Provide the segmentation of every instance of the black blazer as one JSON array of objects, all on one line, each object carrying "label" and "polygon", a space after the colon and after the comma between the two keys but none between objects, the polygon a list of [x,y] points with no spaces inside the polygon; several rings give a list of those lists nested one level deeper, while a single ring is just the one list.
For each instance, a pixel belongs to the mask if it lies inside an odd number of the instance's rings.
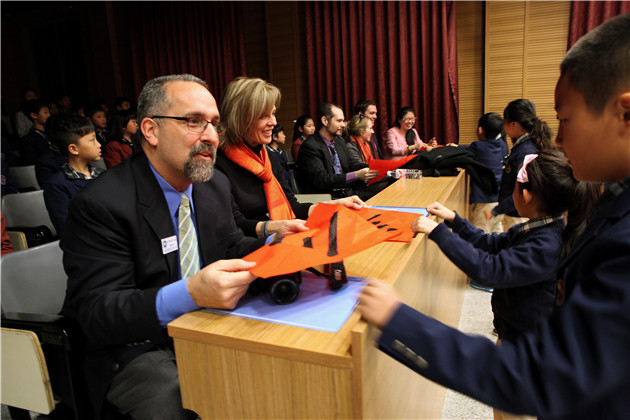
[{"label": "black blazer", "polygon": [[[69,277],[64,312],[77,320],[87,338],[86,349],[86,377],[94,408],[99,413],[107,390],[115,373],[136,357],[158,345],[173,345],[170,339],[159,323],[156,311],[156,296],[160,288],[178,280],[178,258],[176,250],[163,255],[161,240],[175,234],[165,198],[144,154],[131,157],[88,184],[72,200],[61,245],[66,273]],[[235,223],[232,214],[229,182],[222,173],[216,171],[210,182],[193,184],[193,198],[195,207],[200,250],[203,266],[223,258],[242,257],[265,243],[263,239],[246,238]]]},{"label": "black blazer", "polygon": [[[269,220],[267,203],[262,180],[227,157],[220,148],[217,152],[216,167],[227,176],[230,181],[232,194],[234,201],[233,209],[235,222],[244,232],[248,236],[256,237],[256,224],[261,221]],[[272,172],[282,187],[285,195],[291,206],[296,218],[307,220],[308,214],[311,203],[299,203],[292,191],[288,182],[284,176],[281,164],[273,152],[268,152],[272,168]]]},{"label": "black blazer", "polygon": [[329,150],[320,134],[317,132],[305,140],[300,147],[300,151],[298,155],[297,165],[299,172],[302,186],[307,192],[320,193],[330,193],[335,189],[341,189],[348,188],[346,181],[346,173],[358,170],[368,166],[361,161],[351,158],[346,148],[345,141],[339,137],[335,137],[333,141],[342,167],[343,174],[335,174],[332,158]]}]

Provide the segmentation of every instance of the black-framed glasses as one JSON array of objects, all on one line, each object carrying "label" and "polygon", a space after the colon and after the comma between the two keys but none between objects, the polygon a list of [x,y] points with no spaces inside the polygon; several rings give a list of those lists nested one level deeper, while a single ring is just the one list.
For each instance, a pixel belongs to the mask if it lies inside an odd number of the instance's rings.
[{"label": "black-framed glasses", "polygon": [[414,122],[416,121],[416,117],[412,117],[410,118],[404,118],[403,121],[407,123]]},{"label": "black-framed glasses", "polygon": [[185,117],[167,116],[163,116],[157,115],[149,118],[153,119],[158,118],[163,118],[172,119],[180,121],[185,121],[188,129],[190,132],[199,133],[203,133],[210,123],[216,130],[219,124],[219,122],[206,120],[202,118],[196,117]]}]

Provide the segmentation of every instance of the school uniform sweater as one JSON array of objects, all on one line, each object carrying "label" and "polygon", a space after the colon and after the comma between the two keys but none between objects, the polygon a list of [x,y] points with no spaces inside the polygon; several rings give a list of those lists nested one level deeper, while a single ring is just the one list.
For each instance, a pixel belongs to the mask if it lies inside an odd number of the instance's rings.
[{"label": "school uniform sweater", "polygon": [[559,262],[562,245],[562,234],[565,224],[562,216],[539,227],[538,218],[513,227],[507,232],[500,234],[486,234],[483,230],[476,228],[468,221],[457,215],[450,225],[452,232],[447,228],[447,224],[441,223],[430,233],[429,238],[436,242],[445,255],[474,281],[485,286],[494,288],[492,299],[492,306],[495,317],[494,323],[501,339],[513,341],[518,335],[528,331],[535,331],[540,324],[550,316],[555,302],[556,279],[554,270]]},{"label": "school uniform sweater", "polygon": [[96,178],[105,171],[100,168],[91,167],[91,178],[87,178],[84,174],[79,173],[75,170],[66,162],[61,167],[62,170],[52,175],[43,187],[45,204],[50,218],[60,238],[64,231],[65,224],[68,214],[70,201],[87,183]]},{"label": "school uniform sweater", "polygon": [[[508,148],[506,143],[499,134],[496,138],[483,140],[478,140],[473,142],[469,145],[461,145],[460,147],[473,153],[478,161],[487,166],[494,174],[497,185],[501,185],[502,172],[502,160],[508,155]],[[489,194],[485,192],[475,183],[471,183],[470,203],[490,203],[498,201],[498,191],[494,194]]]}]

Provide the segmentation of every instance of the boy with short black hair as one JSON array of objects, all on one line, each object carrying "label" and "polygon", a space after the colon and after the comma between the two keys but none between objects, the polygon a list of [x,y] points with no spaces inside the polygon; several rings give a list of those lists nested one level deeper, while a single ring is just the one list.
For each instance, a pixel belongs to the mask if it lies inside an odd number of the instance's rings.
[{"label": "boy with short black hair", "polygon": [[33,99],[26,102],[23,107],[24,115],[32,122],[32,126],[29,131],[20,141],[20,145],[19,149],[22,162],[23,165],[31,165],[35,164],[39,157],[48,153],[50,143],[47,138],[45,130],[45,126],[46,122],[50,116],[50,112],[48,107],[44,101],[37,99]]},{"label": "boy with short black hair", "polygon": [[70,201],[75,194],[79,191],[91,180],[99,176],[105,170],[89,166],[90,162],[98,161],[101,157],[101,147],[96,138],[94,127],[87,118],[72,114],[59,114],[55,118],[50,128],[50,135],[52,140],[62,153],[66,154],[67,160],[62,166],[62,170],[51,176],[43,188],[46,207],[52,222],[59,236],[62,236]]},{"label": "boy with short black hair", "polygon": [[[484,114],[479,120],[476,134],[478,140],[474,141],[469,145],[458,146],[473,152],[477,160],[491,169],[495,176],[497,185],[501,185],[502,169],[502,160],[508,155],[508,149],[505,132],[503,130],[503,119],[500,114],[492,112]],[[502,216],[495,216],[488,220],[483,213],[486,208],[491,209],[498,204],[498,192],[492,195],[485,192],[475,183],[471,183],[469,221],[476,227],[482,229],[487,233],[500,233],[504,231],[501,222]]]},{"label": "boy with short black hair", "polygon": [[[597,212],[572,250],[559,264],[555,311],[547,324],[543,325],[538,335],[525,334],[513,343],[503,343],[499,348],[484,338],[467,336],[403,304],[390,286],[377,280],[369,282],[360,297],[359,310],[365,319],[383,330],[378,342],[383,351],[429,379],[504,411],[536,415],[540,418],[569,419],[626,418],[630,409],[630,358],[627,353],[630,348],[630,128],[630,12],[609,20],[584,36],[568,51],[561,65],[561,75],[555,90],[556,113],[560,123],[556,142],[564,151],[578,180],[611,183],[599,202]],[[597,151],[593,152],[593,140],[598,140]]]},{"label": "boy with short black hair", "polygon": [[272,139],[270,143],[264,147],[266,147],[269,153],[269,154],[275,156],[281,165],[283,169],[283,173],[292,191],[293,190],[290,171],[288,166],[288,162],[286,157],[283,152],[283,150],[279,147],[284,144],[286,140],[286,134],[285,136],[283,125],[278,124],[272,128]]},{"label": "boy with short black hair", "polygon": [[130,98],[122,96],[120,96],[115,98],[114,103],[114,115],[115,115],[127,112],[131,107],[131,102]]},{"label": "boy with short black hair", "polygon": [[88,118],[95,128],[95,132],[96,138],[99,143],[103,148],[108,141],[109,140],[107,126],[108,128],[108,119],[106,111],[97,103],[92,103],[85,107],[84,112],[86,118]]}]

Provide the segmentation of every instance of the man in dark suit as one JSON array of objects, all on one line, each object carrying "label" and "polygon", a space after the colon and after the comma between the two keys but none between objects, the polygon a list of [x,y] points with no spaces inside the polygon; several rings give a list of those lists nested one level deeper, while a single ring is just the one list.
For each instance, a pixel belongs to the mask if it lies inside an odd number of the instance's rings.
[{"label": "man in dark suit", "polygon": [[358,194],[362,199],[368,199],[361,196],[362,189],[365,189],[366,182],[375,177],[379,172],[369,170],[366,164],[359,160],[352,160],[347,151],[344,140],[340,137],[345,126],[343,110],[338,106],[327,102],[319,105],[317,113],[317,122],[319,126],[319,130],[304,141],[300,148],[297,164],[302,187],[306,192],[317,193],[330,193],[334,199]]},{"label": "man in dark suit", "polygon": [[[630,406],[630,208],[630,13],[611,19],[581,38],[567,53],[561,65],[561,75],[555,89],[555,106],[560,126],[556,142],[563,149],[578,180],[610,183],[599,201],[596,214],[570,252],[559,264],[555,311],[537,335],[525,334],[513,343],[504,342],[498,347],[485,338],[467,336],[404,305],[388,285],[375,281],[368,284],[360,298],[359,308],[364,318],[383,329],[378,344],[384,352],[431,380],[505,411],[556,419],[627,419]],[[593,153],[593,138],[597,138],[597,153]]]},{"label": "man in dark suit", "polygon": [[[362,99],[355,104],[353,110],[354,115],[363,115],[371,120],[375,125],[377,120],[378,111],[376,102],[366,99]],[[384,159],[381,149],[379,140],[376,133],[372,133],[370,141],[370,147],[372,154],[375,159]]]},{"label": "man in dark suit", "polygon": [[[203,81],[191,75],[175,75],[156,78],[147,83],[139,96],[138,117],[141,132],[140,139],[143,152],[116,166],[78,193],[71,203],[65,234],[60,244],[64,252],[64,266],[69,278],[64,312],[77,320],[86,336],[86,378],[96,417],[104,416],[111,407],[134,418],[156,418],[183,419],[195,415],[182,408],[172,340],[167,335],[166,324],[182,314],[202,308],[233,308],[255,277],[248,271],[253,265],[240,259],[221,259],[242,257],[264,244],[265,238],[247,238],[233,221],[229,181],[222,173],[213,173],[218,138],[215,127],[219,120],[217,104]],[[297,222],[279,233],[283,235],[302,229]]]}]

